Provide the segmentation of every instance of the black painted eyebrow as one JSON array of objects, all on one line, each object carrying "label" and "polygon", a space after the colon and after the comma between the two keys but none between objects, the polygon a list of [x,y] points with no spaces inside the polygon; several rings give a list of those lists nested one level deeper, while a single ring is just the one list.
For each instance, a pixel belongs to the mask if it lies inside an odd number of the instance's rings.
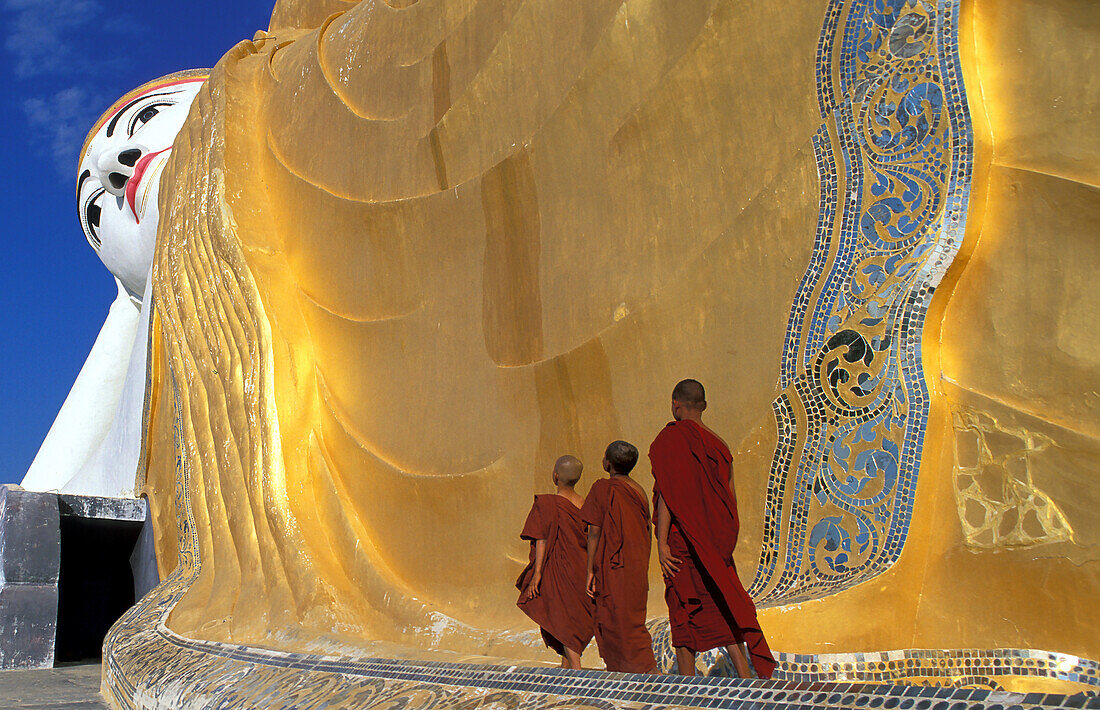
[{"label": "black painted eyebrow", "polygon": [[183,89],[179,89],[171,91],[150,94],[146,94],[132,100],[117,112],[112,118],[108,125],[106,136],[111,137],[115,129],[117,123],[121,116],[136,104],[149,98],[160,96],[164,96],[178,93]]},{"label": "black painted eyebrow", "polygon": [[86,170],[82,172],[79,178],[76,192],[78,197],[84,183],[91,175],[90,170]]}]

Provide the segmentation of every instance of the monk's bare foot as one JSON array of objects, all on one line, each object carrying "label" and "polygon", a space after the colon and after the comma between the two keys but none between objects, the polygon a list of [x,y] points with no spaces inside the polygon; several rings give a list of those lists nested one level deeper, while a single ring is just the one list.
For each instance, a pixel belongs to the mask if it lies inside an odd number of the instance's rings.
[{"label": "monk's bare foot", "polygon": [[696,675],[695,658],[696,654],[688,648],[684,647],[676,647],[675,652],[677,663],[677,667],[679,675],[692,676]]},{"label": "monk's bare foot", "polygon": [[735,644],[727,647],[727,651],[740,678],[752,678],[753,674],[749,664],[747,655],[739,644]]}]

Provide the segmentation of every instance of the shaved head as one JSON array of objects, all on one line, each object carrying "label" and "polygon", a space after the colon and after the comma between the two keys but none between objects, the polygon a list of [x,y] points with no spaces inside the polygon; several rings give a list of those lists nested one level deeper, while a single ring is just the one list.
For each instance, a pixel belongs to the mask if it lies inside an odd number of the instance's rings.
[{"label": "shaved head", "polygon": [[583,469],[583,465],[581,461],[572,455],[565,455],[558,458],[555,463],[553,470],[561,484],[572,486],[579,480]]},{"label": "shaved head", "polygon": [[681,404],[693,409],[701,409],[706,405],[705,392],[702,384],[696,380],[692,379],[684,379],[675,385],[672,395],[672,399]]},{"label": "shaved head", "polygon": [[637,463],[639,456],[638,449],[633,445],[625,441],[619,440],[610,443],[605,452],[605,459],[610,465],[610,472],[625,475],[629,474]]}]

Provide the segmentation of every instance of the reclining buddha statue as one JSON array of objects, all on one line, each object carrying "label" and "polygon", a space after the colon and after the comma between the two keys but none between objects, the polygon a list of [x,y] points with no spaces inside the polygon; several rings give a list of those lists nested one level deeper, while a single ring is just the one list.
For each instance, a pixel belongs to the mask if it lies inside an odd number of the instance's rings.
[{"label": "reclining buddha statue", "polygon": [[[736,557],[779,663],[777,678],[897,680],[1013,688],[1096,687],[1099,491],[1092,474],[1100,457],[1096,312],[1097,134],[1088,128],[1098,84],[1090,79],[1098,5],[1053,4],[934,0],[584,0],[280,0],[267,29],[227,52],[198,93],[162,171],[148,302],[151,314],[145,441],[135,489],[149,498],[157,540],[164,628],[195,642],[317,653],[450,653],[536,662],[548,659],[515,605],[513,581],[527,560],[518,532],[533,493],[542,491],[555,458],[569,452],[586,463],[578,490],[586,492],[608,441],[648,443],[665,422],[670,385],[687,376],[707,383],[710,422],[729,439],[742,527]],[[666,644],[658,564],[653,563],[649,609],[657,642]],[[154,209],[90,173],[111,208]],[[108,639],[115,677],[146,672]],[[635,478],[652,488],[644,460]]]}]

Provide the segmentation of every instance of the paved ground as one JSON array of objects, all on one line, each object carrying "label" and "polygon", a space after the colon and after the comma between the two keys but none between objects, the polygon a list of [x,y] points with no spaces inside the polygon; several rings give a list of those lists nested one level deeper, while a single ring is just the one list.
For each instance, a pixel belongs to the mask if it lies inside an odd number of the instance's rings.
[{"label": "paved ground", "polygon": [[0,671],[0,708],[7,710],[35,708],[41,710],[100,710],[108,707],[99,693],[101,667],[98,663],[68,665],[41,670]]}]

